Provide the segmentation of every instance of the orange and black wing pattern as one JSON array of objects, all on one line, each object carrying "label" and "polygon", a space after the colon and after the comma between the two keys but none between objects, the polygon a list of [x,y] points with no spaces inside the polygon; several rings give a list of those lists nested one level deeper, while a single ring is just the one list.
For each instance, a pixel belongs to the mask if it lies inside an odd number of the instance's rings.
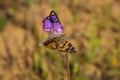
[{"label": "orange and black wing pattern", "polygon": [[51,35],[53,36],[49,36],[43,43],[44,46],[49,49],[54,50],[59,50],[61,52],[67,52],[72,53],[76,53],[76,49],[75,48],[71,43],[64,39],[63,35]]}]

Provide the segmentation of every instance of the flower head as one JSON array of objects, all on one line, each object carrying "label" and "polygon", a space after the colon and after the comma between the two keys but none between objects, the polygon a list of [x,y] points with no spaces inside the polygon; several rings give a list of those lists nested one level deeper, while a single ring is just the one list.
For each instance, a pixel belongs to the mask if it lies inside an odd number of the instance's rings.
[{"label": "flower head", "polygon": [[63,34],[64,32],[64,27],[61,25],[59,20],[55,12],[54,11],[55,15],[50,15],[43,20],[43,30],[47,32],[53,32],[53,34]]}]

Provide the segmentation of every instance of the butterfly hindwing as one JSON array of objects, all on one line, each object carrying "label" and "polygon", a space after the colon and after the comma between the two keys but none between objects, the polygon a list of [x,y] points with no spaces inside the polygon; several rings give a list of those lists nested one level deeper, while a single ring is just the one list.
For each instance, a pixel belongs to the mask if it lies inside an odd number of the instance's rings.
[{"label": "butterfly hindwing", "polygon": [[66,40],[63,40],[60,44],[58,49],[60,50],[58,51],[65,52],[76,53],[76,51],[74,47],[71,43]]}]

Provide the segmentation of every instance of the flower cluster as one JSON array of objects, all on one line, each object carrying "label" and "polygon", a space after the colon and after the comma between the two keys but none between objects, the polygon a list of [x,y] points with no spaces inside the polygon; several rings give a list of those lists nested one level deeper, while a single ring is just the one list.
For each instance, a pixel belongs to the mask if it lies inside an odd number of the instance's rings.
[{"label": "flower cluster", "polygon": [[43,30],[47,32],[53,32],[53,34],[63,34],[64,32],[64,28],[59,21],[59,20],[56,14],[55,12],[52,13],[55,13],[54,15],[51,15],[51,14],[43,20]]}]

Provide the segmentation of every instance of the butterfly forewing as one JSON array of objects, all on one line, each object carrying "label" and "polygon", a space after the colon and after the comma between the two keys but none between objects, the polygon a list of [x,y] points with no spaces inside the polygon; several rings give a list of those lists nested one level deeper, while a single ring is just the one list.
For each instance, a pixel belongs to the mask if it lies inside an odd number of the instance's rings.
[{"label": "butterfly forewing", "polygon": [[51,39],[50,39],[46,41],[43,43],[45,47],[49,48],[49,49],[53,50],[57,49],[58,45],[54,40],[55,38]]},{"label": "butterfly forewing", "polygon": [[58,43],[61,39],[63,35],[50,35],[43,43],[43,45],[49,49],[53,50],[57,49],[59,45],[58,44]]}]

